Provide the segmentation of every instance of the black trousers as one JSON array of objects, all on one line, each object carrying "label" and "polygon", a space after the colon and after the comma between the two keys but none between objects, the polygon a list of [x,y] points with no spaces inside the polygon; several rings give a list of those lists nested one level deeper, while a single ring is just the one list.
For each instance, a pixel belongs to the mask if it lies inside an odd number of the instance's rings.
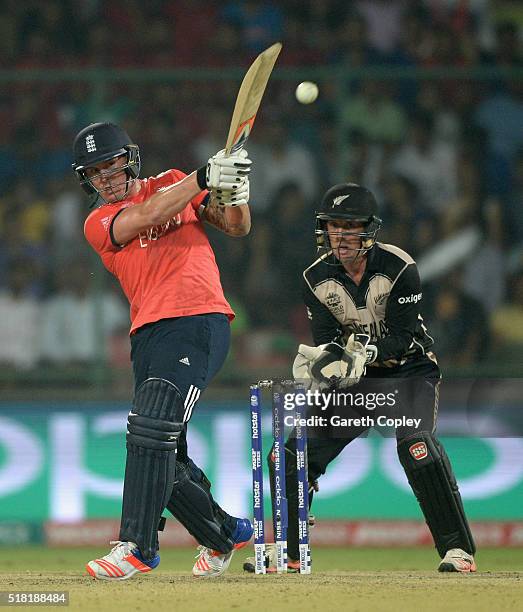
[{"label": "black trousers", "polygon": [[192,316],[166,319],[141,327],[131,338],[131,358],[133,366],[135,390],[148,378],[156,377],[168,380],[176,385],[185,401],[185,428],[178,442],[178,461],[189,461],[186,436],[187,426],[200,395],[223,365],[230,346],[230,325],[226,315],[217,313]]},{"label": "black trousers", "polygon": [[[308,427],[308,461],[310,477],[314,480],[324,473],[328,464],[352,441],[368,431],[373,426],[364,423],[371,421],[378,425],[386,419],[400,419],[407,422],[393,429],[377,426],[377,430],[384,435],[390,436],[395,435],[398,441],[418,431],[434,432],[436,428],[439,394],[440,370],[436,363],[426,356],[396,368],[368,368],[365,377],[356,385],[345,390],[333,393],[335,398],[326,409],[325,404],[309,407],[308,416],[313,415],[323,419],[328,424]],[[291,449],[294,445],[292,433],[287,443]],[[350,424],[344,425],[337,424],[346,421]],[[359,400],[366,400],[364,404]]]},{"label": "black trousers", "polygon": [[[165,319],[141,327],[131,338],[131,353],[135,382],[135,392],[146,379],[153,378],[164,379],[176,385],[184,401],[183,430],[178,440],[176,460],[177,464],[183,464],[182,472],[193,482],[198,493],[195,503],[203,504],[205,510],[218,518],[226,538],[233,532],[236,525],[236,519],[225,512],[214,500],[210,491],[211,485],[203,472],[190,458],[187,443],[187,425],[190,420],[200,395],[221,367],[227,355],[230,343],[230,325],[226,315],[219,313],[212,313],[184,317]],[[199,542],[198,521],[189,521],[189,517],[176,515],[177,503],[173,492],[167,506],[171,512],[190,530],[184,521],[196,526],[191,532]],[[194,514],[197,516],[199,508],[195,508]]]},{"label": "black trousers", "polygon": [[[398,427],[392,430],[377,429],[385,435],[395,435],[398,441],[419,431],[427,431],[433,434],[436,428],[439,395],[440,371],[436,363],[428,357],[423,357],[395,368],[378,368],[368,367],[365,377],[356,385],[347,389],[353,397],[360,395],[372,396],[392,394],[395,398],[394,405],[376,406],[370,410],[363,406],[339,403],[323,411],[321,406],[311,408],[308,413],[324,418],[329,422],[335,417],[355,420],[370,417],[376,421],[380,416],[394,418],[404,417],[422,420],[417,427],[407,425]],[[370,425],[329,426],[308,427],[308,473],[309,483],[313,483],[326,473],[328,466],[343,450],[349,443],[369,430]],[[289,522],[288,537],[288,557],[294,559],[298,558],[297,507],[297,490],[295,468],[295,440],[292,432],[286,443],[287,454],[286,471]],[[313,490],[309,499],[312,503]]]}]

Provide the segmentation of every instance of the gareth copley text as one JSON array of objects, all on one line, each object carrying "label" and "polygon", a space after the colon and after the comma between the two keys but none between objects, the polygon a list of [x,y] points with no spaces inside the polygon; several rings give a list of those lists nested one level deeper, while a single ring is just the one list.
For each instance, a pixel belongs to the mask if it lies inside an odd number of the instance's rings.
[{"label": "gareth copley text", "polygon": [[389,417],[382,415],[376,418],[368,416],[363,416],[355,418],[345,418],[338,415],[334,415],[330,417],[325,417],[314,415],[302,418],[289,414],[284,417],[285,426],[290,427],[304,426],[311,427],[325,427],[329,426],[334,427],[408,427],[419,428],[421,422],[421,418],[412,418],[404,416],[398,417]]}]

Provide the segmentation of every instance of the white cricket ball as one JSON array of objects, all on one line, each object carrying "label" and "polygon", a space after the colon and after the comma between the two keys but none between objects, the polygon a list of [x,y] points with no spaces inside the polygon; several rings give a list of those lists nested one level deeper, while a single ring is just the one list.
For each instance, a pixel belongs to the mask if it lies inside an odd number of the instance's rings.
[{"label": "white cricket ball", "polygon": [[297,86],[295,94],[298,101],[303,104],[310,104],[314,102],[317,98],[319,93],[318,86],[314,82],[306,81],[301,83]]}]

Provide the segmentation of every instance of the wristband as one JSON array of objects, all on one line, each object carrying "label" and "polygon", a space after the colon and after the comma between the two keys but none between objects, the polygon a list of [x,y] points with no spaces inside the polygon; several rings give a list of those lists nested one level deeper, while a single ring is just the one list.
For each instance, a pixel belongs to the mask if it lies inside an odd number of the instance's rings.
[{"label": "wristband", "polygon": [[196,177],[197,183],[201,190],[203,190],[207,189],[206,175],[207,171],[207,165],[205,165],[197,169],[196,173]]},{"label": "wristband", "polygon": [[201,202],[198,208],[198,215],[201,219],[204,214],[206,209],[210,202],[210,195],[211,194],[207,193]]}]

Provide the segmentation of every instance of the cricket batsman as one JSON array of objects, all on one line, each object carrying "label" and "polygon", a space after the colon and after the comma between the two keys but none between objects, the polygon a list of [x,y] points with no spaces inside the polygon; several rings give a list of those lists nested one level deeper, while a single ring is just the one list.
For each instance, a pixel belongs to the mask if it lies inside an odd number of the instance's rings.
[{"label": "cricket batsman", "polygon": [[211,494],[211,484],[201,469],[189,457],[186,437],[187,427],[200,396],[224,362],[230,342],[230,322],[235,315],[224,296],[214,255],[204,228],[205,221],[231,236],[245,236],[250,231],[249,192],[250,161],[245,149],[226,157],[222,151],[211,157],[206,165],[188,175],[178,169],[169,169],[154,177],[140,179],[140,150],[122,127],[109,123],[94,123],[78,132],[73,145],[74,171],[94,208],[87,218],[84,228],[85,236],[108,270],[118,279],[130,305],[131,329],[131,357],[135,381],[133,404],[127,420],[126,443],[127,453],[120,532],[110,553],[87,563],[87,572],[96,579],[124,580],[157,567],[160,561],[157,531],[163,528],[162,512],[166,508],[200,542],[199,554],[192,570],[196,577],[220,576],[229,566],[234,550],[246,544],[253,534],[250,520],[231,516],[216,503]]}]

